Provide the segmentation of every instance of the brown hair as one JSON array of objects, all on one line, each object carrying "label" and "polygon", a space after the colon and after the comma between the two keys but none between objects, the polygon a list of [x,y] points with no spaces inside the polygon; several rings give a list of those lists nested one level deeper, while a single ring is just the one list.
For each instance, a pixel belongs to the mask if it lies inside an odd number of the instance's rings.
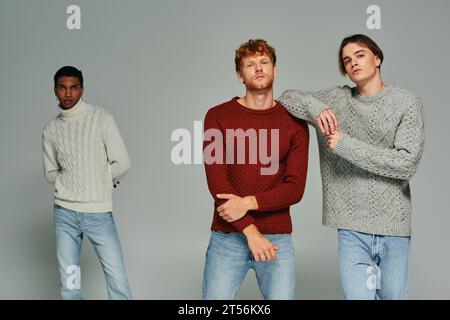
[{"label": "brown hair", "polygon": [[261,39],[250,39],[248,42],[244,43],[236,50],[235,55],[235,63],[236,71],[240,71],[241,63],[244,58],[249,56],[260,55],[265,55],[269,56],[274,66],[276,65],[276,56],[275,49],[268,44],[265,40]]},{"label": "brown hair", "polygon": [[339,55],[338,59],[339,67],[340,72],[344,75],[346,75],[345,67],[342,55],[343,49],[347,44],[352,43],[358,43],[363,45],[370,49],[373,54],[377,56],[380,60],[380,66],[377,68],[380,68],[383,61],[383,52],[379,47],[372,39],[365,35],[361,34],[357,34],[344,38],[341,43],[338,55]]}]

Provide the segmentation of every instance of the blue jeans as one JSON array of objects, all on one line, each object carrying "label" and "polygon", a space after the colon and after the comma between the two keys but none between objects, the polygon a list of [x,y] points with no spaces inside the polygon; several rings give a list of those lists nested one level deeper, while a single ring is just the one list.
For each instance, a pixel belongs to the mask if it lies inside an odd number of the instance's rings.
[{"label": "blue jeans", "polygon": [[339,255],[339,260],[342,285],[345,299],[373,300],[378,299],[388,300],[407,299],[409,275],[410,236],[385,236],[362,233],[354,231],[338,229]]},{"label": "blue jeans", "polygon": [[63,299],[85,299],[80,283],[81,272],[80,267],[80,252],[84,234],[89,238],[100,261],[105,275],[109,299],[132,299],[132,296],[125,270],[120,242],[114,221],[111,212],[101,213],[83,213],[70,210],[54,204],[54,220],[56,237],[57,257],[59,265],[60,281],[60,292]]},{"label": "blue jeans", "polygon": [[276,252],[276,259],[268,262],[255,262],[248,246],[246,238],[242,233],[234,232],[227,233],[212,231],[208,248],[206,254],[206,258],[203,279],[203,284],[202,293],[203,299],[211,300],[216,299],[229,300],[234,298],[236,293],[250,268],[254,269],[258,283],[260,289],[264,299],[295,299],[295,275],[294,250],[290,234],[263,234],[267,239],[280,248]]}]

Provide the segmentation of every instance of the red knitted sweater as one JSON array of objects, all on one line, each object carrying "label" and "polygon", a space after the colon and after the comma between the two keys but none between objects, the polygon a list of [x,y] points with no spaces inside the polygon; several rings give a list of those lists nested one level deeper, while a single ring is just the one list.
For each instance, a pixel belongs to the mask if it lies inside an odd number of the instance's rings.
[{"label": "red knitted sweater", "polygon": [[[206,114],[204,124],[205,135],[204,146],[204,159],[219,156],[223,152],[223,161],[205,162],[205,167],[208,187],[215,201],[214,215],[211,230],[228,232],[237,231],[242,232],[249,224],[255,224],[261,233],[275,234],[292,232],[292,225],[289,210],[290,206],[300,201],[304,192],[307,172],[309,137],[308,127],[306,123],[293,117],[277,102],[273,108],[266,110],[252,110],[240,104],[236,97],[227,102],[212,108]],[[258,204],[259,210],[250,211],[241,219],[232,223],[228,223],[217,214],[217,207],[227,201],[216,198],[219,193],[234,194],[240,196],[255,196]],[[230,129],[241,129],[248,134],[244,144],[238,143],[238,139],[234,136],[234,149],[229,139]],[[218,129],[224,138],[218,143],[217,136],[209,137],[205,133],[210,129]],[[261,168],[277,168],[269,174],[262,174]],[[239,146],[244,146],[245,162],[239,155]],[[249,136],[257,137],[257,143],[251,144]],[[211,152],[213,142],[216,147],[215,151]],[[278,148],[271,150],[274,142]],[[277,160],[279,164],[275,165],[273,160]],[[253,136],[250,131],[257,132]],[[260,152],[266,157],[261,157]]]}]

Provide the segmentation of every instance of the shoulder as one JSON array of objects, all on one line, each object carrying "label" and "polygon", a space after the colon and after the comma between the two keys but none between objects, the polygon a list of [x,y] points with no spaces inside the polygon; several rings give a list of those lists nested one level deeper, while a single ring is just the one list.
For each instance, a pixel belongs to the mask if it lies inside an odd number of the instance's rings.
[{"label": "shoulder", "polygon": [[283,123],[287,125],[295,131],[308,131],[308,123],[304,120],[296,117],[288,112],[285,108],[281,107],[279,109]]},{"label": "shoulder", "polygon": [[401,106],[406,110],[414,109],[418,109],[422,108],[422,99],[417,95],[413,92],[407,89],[400,87],[394,86],[396,87],[392,87],[391,92],[391,98],[394,105]]},{"label": "shoulder", "polygon": [[235,104],[236,104],[235,98],[232,99],[210,108],[207,112],[205,118],[212,118],[212,119],[216,118],[220,118],[226,115],[232,114],[231,113],[231,111],[234,111],[236,106]]}]

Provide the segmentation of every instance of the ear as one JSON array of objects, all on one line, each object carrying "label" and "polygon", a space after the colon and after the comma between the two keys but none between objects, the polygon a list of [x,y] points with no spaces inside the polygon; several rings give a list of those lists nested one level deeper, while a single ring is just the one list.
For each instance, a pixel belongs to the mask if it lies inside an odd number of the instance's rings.
[{"label": "ear", "polygon": [[274,66],[274,77],[277,77],[278,75],[277,67]]},{"label": "ear", "polygon": [[242,75],[241,71],[236,71],[236,74],[237,78],[240,82],[244,84],[245,83]]},{"label": "ear", "polygon": [[375,57],[375,61],[376,67],[379,67],[381,64],[381,60],[376,54]]},{"label": "ear", "polygon": [[84,91],[84,87],[85,86],[81,87],[80,91],[81,93],[80,92],[80,97],[83,95]]}]

